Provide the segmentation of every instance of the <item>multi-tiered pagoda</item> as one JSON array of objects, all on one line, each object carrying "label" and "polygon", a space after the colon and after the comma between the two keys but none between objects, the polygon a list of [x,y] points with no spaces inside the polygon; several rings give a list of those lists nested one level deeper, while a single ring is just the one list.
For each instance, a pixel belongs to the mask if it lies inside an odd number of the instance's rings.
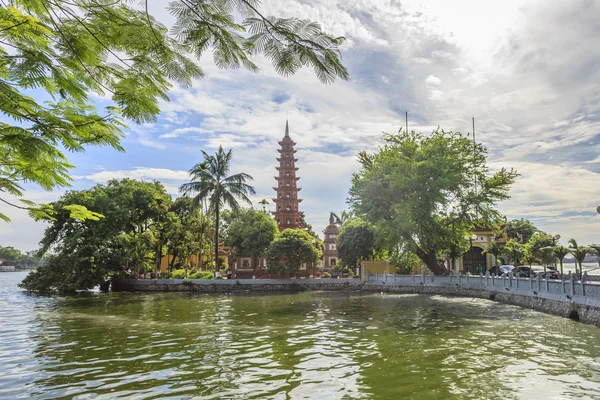
[{"label": "multi-tiered pagoda", "polygon": [[280,166],[276,168],[279,174],[275,178],[277,181],[277,187],[274,187],[278,195],[273,199],[277,210],[273,212],[280,231],[290,228],[301,228],[301,214],[299,210],[299,203],[303,200],[298,198],[298,192],[302,189],[297,187],[297,183],[300,178],[295,175],[298,169],[294,164],[299,160],[294,157],[297,150],[293,149],[296,144],[289,136],[289,128],[288,123],[286,120],[285,134],[283,139],[278,143],[282,147],[278,150],[281,156],[277,160]]}]

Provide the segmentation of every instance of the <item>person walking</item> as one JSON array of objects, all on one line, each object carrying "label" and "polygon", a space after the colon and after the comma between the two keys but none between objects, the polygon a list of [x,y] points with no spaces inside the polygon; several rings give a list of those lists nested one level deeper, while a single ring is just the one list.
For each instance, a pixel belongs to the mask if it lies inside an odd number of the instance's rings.
[{"label": "person walking", "polygon": [[232,279],[232,271],[231,267],[229,267],[226,272],[227,273],[227,277],[228,281],[230,279]]}]

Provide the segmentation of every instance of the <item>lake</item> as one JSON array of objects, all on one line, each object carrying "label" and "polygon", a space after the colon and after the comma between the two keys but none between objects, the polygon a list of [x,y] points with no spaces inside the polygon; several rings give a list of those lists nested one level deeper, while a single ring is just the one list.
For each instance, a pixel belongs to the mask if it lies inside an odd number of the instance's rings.
[{"label": "lake", "polygon": [[250,295],[215,295],[184,293],[96,293],[73,296],[35,297],[16,288],[26,272],[0,273],[0,334],[0,398],[71,399],[339,399],[596,399],[600,399],[600,328],[524,309],[479,299],[413,295],[317,293]]}]

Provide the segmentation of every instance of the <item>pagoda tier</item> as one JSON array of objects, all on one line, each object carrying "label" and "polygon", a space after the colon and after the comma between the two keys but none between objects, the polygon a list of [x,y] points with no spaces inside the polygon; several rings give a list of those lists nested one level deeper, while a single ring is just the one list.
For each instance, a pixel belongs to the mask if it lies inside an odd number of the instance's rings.
[{"label": "pagoda tier", "polygon": [[292,146],[295,146],[297,143],[293,141],[292,141],[289,143],[285,141],[281,140],[283,141],[279,141],[278,144],[281,146],[288,145],[288,144]]},{"label": "pagoda tier", "polygon": [[[298,151],[293,148],[297,144],[289,137],[289,126],[286,120],[285,134],[282,140],[277,143],[281,146],[278,150],[280,157],[275,159],[279,162],[279,166],[275,168],[279,172],[279,176],[274,177],[279,185],[272,188],[278,193],[273,200],[275,204],[275,210],[273,214],[280,231],[287,229],[302,228],[301,222],[303,215],[299,210],[299,203],[303,200],[298,198],[298,192],[302,189],[296,187],[296,183],[300,178],[295,175],[298,169],[294,164],[299,160],[293,156]],[[285,185],[286,181],[289,185]]]}]

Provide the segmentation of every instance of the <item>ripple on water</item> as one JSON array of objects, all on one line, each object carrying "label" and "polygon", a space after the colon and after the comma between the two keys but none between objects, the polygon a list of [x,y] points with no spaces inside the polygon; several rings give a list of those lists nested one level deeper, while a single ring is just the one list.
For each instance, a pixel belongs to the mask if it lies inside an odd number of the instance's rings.
[{"label": "ripple on water", "polygon": [[63,297],[42,297],[26,295],[15,287],[24,274],[0,274],[0,295],[5,301],[0,312],[2,340],[0,351],[0,398],[92,398],[96,399],[221,398],[293,399],[308,398],[416,398],[438,399],[561,398],[600,398],[600,330],[560,318],[484,300],[416,295],[354,295],[319,293],[284,295],[211,296],[180,293],[131,294],[116,293]]}]

